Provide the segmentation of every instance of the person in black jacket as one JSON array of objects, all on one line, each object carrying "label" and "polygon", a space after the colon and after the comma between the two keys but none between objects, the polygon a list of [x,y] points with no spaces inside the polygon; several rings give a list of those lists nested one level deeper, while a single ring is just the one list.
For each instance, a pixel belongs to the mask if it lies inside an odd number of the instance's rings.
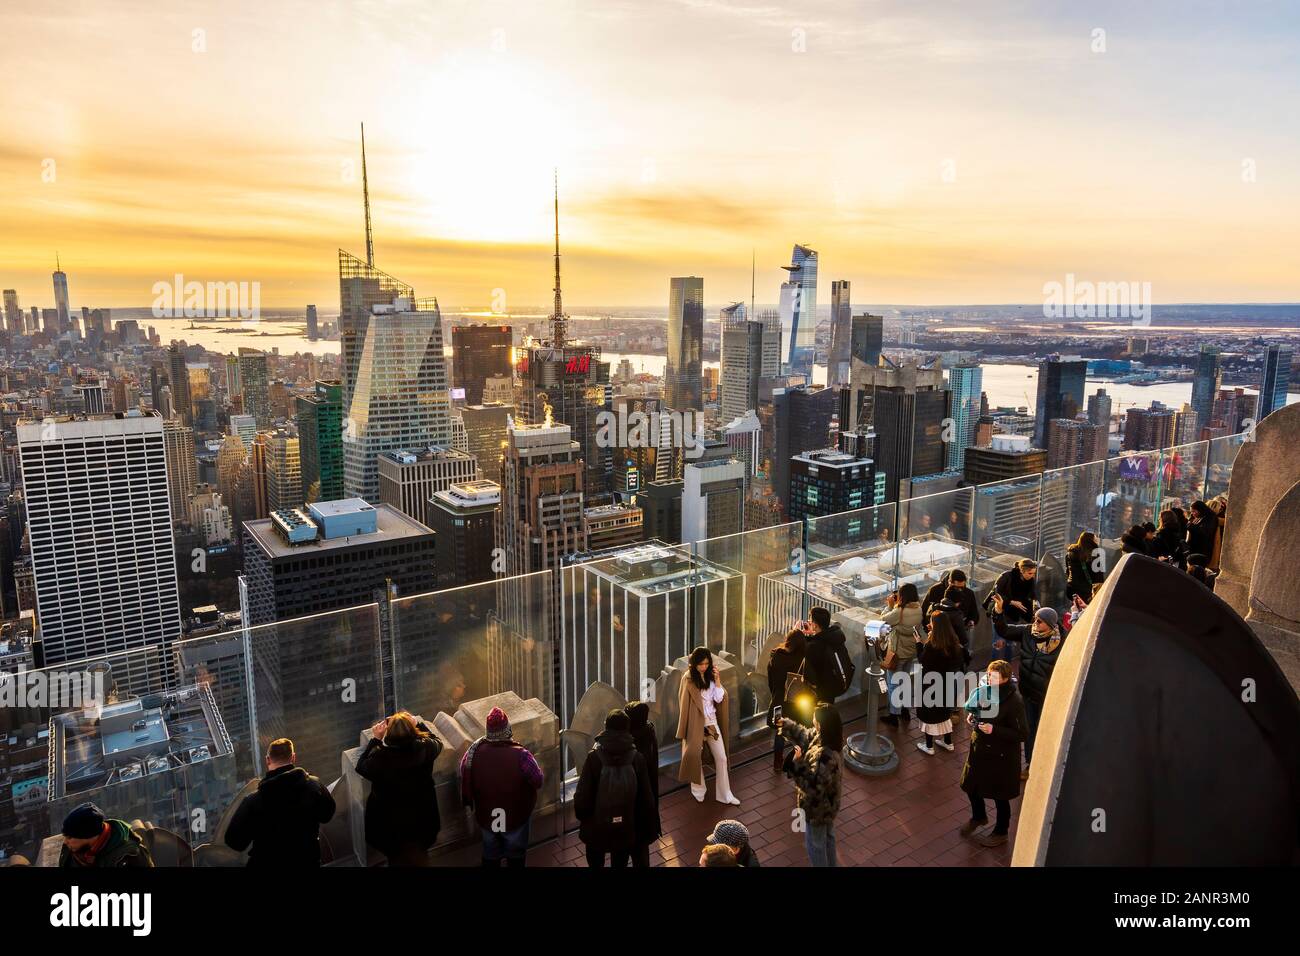
[{"label": "person in black jacket", "polygon": [[784,740],[775,717],[777,707],[781,708],[782,716],[798,720],[802,715],[784,698],[788,676],[798,672],[804,661],[808,639],[802,630],[795,628],[789,632],[783,642],[772,649],[767,670],[767,678],[770,695],[769,722],[774,728],[773,770],[780,773],[784,764]]},{"label": "person in black jacket", "polygon": [[632,701],[625,706],[624,712],[628,715],[631,735],[636,749],[645,762],[654,802],[653,823],[642,830],[633,854],[632,863],[634,867],[649,867],[649,846],[663,834],[659,812],[659,763],[657,734],[654,724],[649,721],[649,704],[639,701]]},{"label": "person in black jacket", "polygon": [[966,611],[961,604],[961,592],[969,593],[968,589],[951,586],[944,593],[943,600],[932,607],[932,612],[939,611],[945,614],[951,623],[961,649],[963,665],[969,664],[972,654],[970,649],[971,641],[971,634]]},{"label": "person in black jacket", "polygon": [[1137,554],[1150,556],[1148,549],[1145,530],[1142,525],[1132,525],[1121,537],[1121,554]]},{"label": "person in black jacket", "polygon": [[1184,567],[1186,553],[1185,540],[1186,530],[1179,511],[1171,508],[1161,512],[1159,526],[1156,532],[1151,554],[1161,560]]},{"label": "person in black jacket", "polygon": [[923,620],[928,621],[933,606],[943,601],[950,587],[956,589],[956,599],[963,612],[966,629],[971,632],[980,620],[979,602],[974,593],[967,585],[967,575],[959,568],[944,572],[937,583],[929,588],[921,605]]},{"label": "person in black jacket", "polygon": [[1034,742],[1051,676],[1063,645],[1058,614],[1053,608],[1045,607],[1038,610],[1031,625],[1005,623],[1000,607],[1000,601],[996,601],[991,619],[998,636],[1017,642],[1020,647],[1019,689],[1025,704],[1028,732],[1024,747],[1026,769],[1020,775],[1026,780]]},{"label": "person in black jacket", "polygon": [[154,868],[151,854],[137,831],[124,820],[107,818],[94,803],[86,802],[75,808],[64,818],[61,830],[64,842],[59,851],[58,867],[74,869],[85,868],[111,869],[118,868]]},{"label": "person in black jacket", "polygon": [[1066,551],[1067,599],[1071,599],[1076,595],[1088,602],[1092,600],[1095,588],[1101,583],[1104,577],[1104,555],[1093,532],[1084,530],[1078,537],[1077,541],[1069,546]]},{"label": "person in black jacket", "polygon": [[813,686],[817,703],[833,703],[838,694],[835,689],[843,683],[837,651],[843,651],[847,639],[838,624],[832,624],[829,608],[813,607],[809,613],[809,621],[805,622],[806,642],[804,676]]},{"label": "person in black jacket", "polygon": [[1187,554],[1186,569],[1187,573],[1213,592],[1218,572],[1208,568],[1208,558],[1204,555],[1197,553]]},{"label": "person in black jacket", "polygon": [[1219,527],[1218,517],[1205,501],[1197,500],[1192,503],[1190,520],[1187,528],[1186,547],[1186,554],[1199,554],[1209,557],[1213,554]]},{"label": "person in black jacket", "polygon": [[336,809],[334,798],[320,780],[295,764],[296,756],[293,741],[281,737],[270,744],[265,760],[267,772],[260,782],[257,791],[246,796],[237,809],[226,831],[225,843],[239,853],[249,848],[249,865],[260,867],[319,867],[320,861],[319,827],[332,819]]},{"label": "person in black jacket", "polygon": [[1036,563],[1031,559],[1025,558],[1018,560],[1014,566],[1001,574],[995,583],[994,591],[1002,596],[1004,603],[1004,613],[1008,620],[1017,623],[1028,623],[1032,617],[1036,596]]},{"label": "person in black jacket", "polygon": [[625,867],[639,842],[653,842],[651,834],[657,823],[652,787],[644,758],[635,748],[628,715],[621,710],[611,710],[606,718],[604,731],[596,737],[596,744],[586,757],[574,796],[575,815],[580,822],[579,836],[586,847],[586,859],[590,867],[603,868],[607,853],[612,867]]},{"label": "person in black jacket", "polygon": [[1187,536],[1187,531],[1179,517],[1179,512],[1171,508],[1160,512],[1160,527],[1156,528],[1156,540],[1152,541],[1151,552],[1152,558],[1157,558],[1182,567],[1187,555],[1187,542],[1182,539]]},{"label": "person in black jacket", "polygon": [[1028,729],[1023,699],[1012,681],[1011,666],[1004,661],[993,661],[988,668],[988,686],[977,688],[966,705],[968,722],[972,728],[970,749],[960,779],[960,788],[968,794],[973,816],[960,830],[961,836],[971,836],[988,823],[984,799],[993,798],[996,808],[996,821],[992,830],[978,838],[978,842],[991,848],[1007,843],[1010,820],[1010,800],[1020,795],[1021,744],[1027,739]]},{"label": "person in black jacket", "polygon": [[390,866],[425,866],[428,862],[428,850],[436,841],[441,826],[432,767],[443,747],[425,724],[416,721],[409,713],[400,712],[372,726],[373,737],[358,760],[357,773],[372,784],[365,810],[366,842],[384,854]]}]

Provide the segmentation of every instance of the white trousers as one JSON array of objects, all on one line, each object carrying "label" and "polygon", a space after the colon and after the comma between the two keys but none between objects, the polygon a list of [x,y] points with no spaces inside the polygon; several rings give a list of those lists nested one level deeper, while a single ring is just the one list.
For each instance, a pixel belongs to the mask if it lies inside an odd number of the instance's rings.
[{"label": "white trousers", "polygon": [[[730,788],[726,753],[723,741],[719,738],[711,738],[706,733],[705,742],[710,748],[714,759],[716,778],[715,797],[720,802],[727,802],[733,797]],[[706,793],[703,764],[701,760],[698,782],[691,785],[692,794],[697,799],[702,799]]]}]

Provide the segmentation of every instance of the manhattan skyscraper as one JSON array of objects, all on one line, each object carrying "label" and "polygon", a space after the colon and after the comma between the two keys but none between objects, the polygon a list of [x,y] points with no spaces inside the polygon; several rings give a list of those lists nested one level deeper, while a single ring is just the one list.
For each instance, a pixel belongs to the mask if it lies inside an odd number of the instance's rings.
[{"label": "manhattan skyscraper", "polygon": [[424,449],[434,445],[449,446],[452,438],[441,316],[436,300],[416,300],[400,297],[389,304],[373,305],[358,360],[356,381],[351,403],[346,407],[343,437],[345,495],[375,502],[379,493],[379,456],[387,452]]},{"label": "manhattan skyscraper", "polygon": [[53,284],[59,335],[68,330],[70,323],[70,313],[67,275],[62,271],[56,255],[56,269],[53,275]]},{"label": "manhattan skyscraper", "polygon": [[1214,419],[1214,405],[1220,389],[1222,378],[1220,363],[1220,349],[1216,346],[1206,344],[1201,346],[1197,359],[1192,386],[1191,404],[1201,428],[1209,427]]},{"label": "manhattan skyscraper", "polygon": [[1266,350],[1256,413],[1256,421],[1261,421],[1272,412],[1286,405],[1291,373],[1292,350],[1289,346],[1271,345]]},{"label": "manhattan skyscraper", "polygon": [[373,502],[379,500],[378,456],[386,452],[423,449],[433,445],[449,446],[451,439],[450,405],[441,316],[436,299],[417,300],[411,287],[375,269],[363,127],[362,132],[363,203],[365,212],[366,258],[364,262],[340,249],[340,329],[343,382],[343,482],[345,495]]},{"label": "manhattan skyscraper", "polygon": [[[601,447],[598,441],[600,413],[608,408],[609,363],[601,361],[601,348],[568,339],[568,316],[564,309],[561,286],[557,180],[554,203],[555,231],[553,306],[550,318],[551,338],[528,347],[517,365],[516,421],[529,424],[564,423],[570,427],[572,440],[578,443],[577,457],[584,462],[586,495],[595,496],[609,491],[613,468],[610,450]],[[503,501],[509,501],[510,491],[508,487],[503,492]]]},{"label": "manhattan skyscraper", "polygon": [[671,278],[670,285],[667,338],[668,348],[665,376],[665,395],[669,408],[676,410],[699,410],[702,406],[702,355],[704,312],[703,299],[703,278],[691,276]]},{"label": "manhattan skyscraper", "polygon": [[976,425],[980,412],[980,398],[982,390],[983,370],[978,364],[955,365],[949,369],[949,389],[951,393],[951,415],[953,427],[948,438],[946,466],[949,471],[962,471],[964,467],[965,452],[974,442]]},{"label": "manhattan skyscraper", "polygon": [[50,664],[164,644],[181,637],[181,619],[172,531],[164,420],[159,415],[119,414],[20,423],[16,430],[26,499],[38,615],[46,660]]},{"label": "manhattan skyscraper", "polygon": [[815,349],[817,287],[817,252],[806,245],[795,245],[792,254],[791,265],[782,267],[790,273],[789,279],[781,285],[779,306],[783,351],[783,363],[790,374],[803,374],[811,381]]},{"label": "manhattan skyscraper", "polygon": [[828,354],[827,386],[832,387],[849,383],[851,344],[853,332],[853,319],[851,314],[850,283],[846,280],[832,281],[831,313],[831,337]]},{"label": "manhattan skyscraper", "polygon": [[1050,355],[1039,366],[1035,412],[1034,446],[1045,449],[1047,440],[1047,423],[1054,419],[1074,419],[1084,406],[1084,396],[1087,368],[1087,362],[1080,360],[1062,360],[1059,355]]}]

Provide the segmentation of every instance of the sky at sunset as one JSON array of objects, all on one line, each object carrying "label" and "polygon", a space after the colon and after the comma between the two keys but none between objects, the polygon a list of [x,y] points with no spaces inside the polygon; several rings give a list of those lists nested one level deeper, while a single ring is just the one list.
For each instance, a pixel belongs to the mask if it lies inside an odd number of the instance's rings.
[{"label": "sky at sunset", "polygon": [[338,308],[336,248],[364,255],[358,124],[365,122],[377,265],[448,306],[486,305],[499,287],[509,308],[545,304],[550,294],[551,172],[558,166],[567,304],[664,306],[670,275],[704,275],[706,303],[749,298],[751,249],[758,259],[758,301],[773,302],[794,242],[818,248],[824,303],[832,278],[852,279],[855,304],[1041,302],[1043,284],[1073,273],[1082,281],[1150,281],[1155,302],[1298,301],[1300,270],[1300,2],[970,2],[966,0],[423,0],[419,2],[85,2],[6,0],[0,12],[6,78],[0,86],[0,286],[17,288],[24,307],[54,305],[50,280],[56,249],[69,276],[73,306],[148,306],[153,283],[180,273],[190,280],[260,281],[262,306]]}]

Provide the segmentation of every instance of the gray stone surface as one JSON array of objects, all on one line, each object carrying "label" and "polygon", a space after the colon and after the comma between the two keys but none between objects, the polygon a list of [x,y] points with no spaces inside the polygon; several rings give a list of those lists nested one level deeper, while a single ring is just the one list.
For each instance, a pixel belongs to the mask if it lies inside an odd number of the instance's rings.
[{"label": "gray stone surface", "polygon": [[1263,526],[1250,579],[1247,623],[1273,656],[1293,687],[1300,689],[1300,577],[1291,558],[1295,542],[1300,539],[1300,482],[1296,482],[1277,502]]},{"label": "gray stone surface", "polygon": [[1300,787],[1300,702],[1266,649],[1236,613],[1201,584],[1177,568],[1143,556],[1126,554],[1066,639],[1051,680],[1036,737],[1033,763],[1021,804],[1012,865],[1206,866],[1285,865],[1294,862]]},{"label": "gray stone surface", "polygon": [[1244,617],[1249,611],[1250,580],[1262,532],[1277,503],[1300,478],[1300,405],[1289,405],[1270,414],[1254,429],[1254,440],[1243,443],[1233,464],[1228,495],[1228,518],[1220,559],[1221,572],[1214,592]]},{"label": "gray stone surface", "polygon": [[622,693],[607,683],[598,681],[588,686],[580,699],[568,728],[560,733],[570,767],[580,768],[593,745],[595,736],[603,730],[605,718],[610,710],[622,707],[628,702]]}]

